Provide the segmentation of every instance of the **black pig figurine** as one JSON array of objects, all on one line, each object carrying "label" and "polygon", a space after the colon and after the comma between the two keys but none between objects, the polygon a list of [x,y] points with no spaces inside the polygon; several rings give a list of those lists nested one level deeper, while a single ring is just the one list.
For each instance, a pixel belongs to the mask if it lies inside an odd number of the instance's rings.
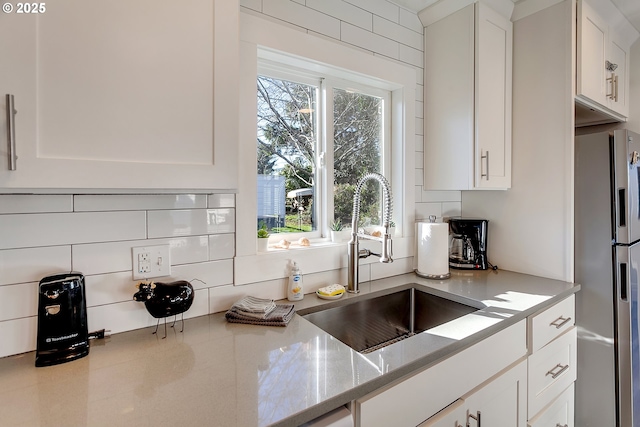
[{"label": "black pig figurine", "polygon": [[[191,284],[183,280],[167,283],[155,282],[142,282],[138,284],[138,291],[133,296],[134,301],[144,302],[147,310],[153,317],[158,319],[155,330],[153,334],[157,333],[160,318],[165,318],[165,339],[166,337],[166,317],[173,315],[182,314],[182,326],[181,333],[184,329],[184,322],[183,313],[191,307],[194,299],[194,290]],[[173,327],[176,321],[174,317]]]}]

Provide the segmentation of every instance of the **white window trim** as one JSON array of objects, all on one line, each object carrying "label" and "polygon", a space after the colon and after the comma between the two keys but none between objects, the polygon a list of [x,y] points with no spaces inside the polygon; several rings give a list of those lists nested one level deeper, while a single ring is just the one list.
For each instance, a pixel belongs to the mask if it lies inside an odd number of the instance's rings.
[{"label": "white window trim", "polygon": [[[294,242],[303,237],[310,239],[316,244],[318,238],[329,239],[329,222],[333,219],[334,207],[334,198],[331,192],[334,169],[333,144],[332,135],[334,135],[333,122],[333,108],[328,108],[334,104],[327,101],[334,98],[334,90],[338,89],[356,92],[383,99],[384,110],[391,110],[391,91],[354,81],[336,77],[333,73],[328,75],[319,73],[289,65],[290,58],[283,55],[280,63],[275,63],[271,60],[258,60],[258,75],[263,75],[269,77],[317,87],[318,91],[318,101],[320,108],[317,115],[318,125],[316,132],[318,139],[315,150],[316,156],[316,165],[319,165],[319,172],[316,176],[315,186],[318,214],[317,229],[311,232],[283,233],[272,234],[270,238],[270,245],[284,239]],[[391,114],[384,112],[382,127],[383,149],[381,153],[381,165],[382,174],[392,183],[391,150],[392,143],[391,132]],[[357,75],[352,78],[357,79]]]},{"label": "white window trim", "polygon": [[[346,245],[329,245],[293,251],[275,251],[263,254],[256,254],[256,238],[255,214],[257,210],[255,168],[256,161],[255,138],[255,119],[256,115],[255,84],[258,73],[258,57],[280,61],[284,56],[294,66],[320,72],[329,70],[339,78],[341,70],[347,75],[358,74],[364,84],[383,87],[391,91],[392,112],[391,123],[392,188],[394,199],[394,216],[397,220],[397,233],[404,238],[413,240],[415,217],[415,188],[416,70],[412,67],[298,30],[242,11],[240,17],[240,92],[239,191],[236,202],[236,246],[235,285],[283,278],[287,274],[285,260],[295,256],[306,274],[345,267]],[[402,246],[394,243],[394,249]],[[404,247],[413,247],[407,242]]]}]

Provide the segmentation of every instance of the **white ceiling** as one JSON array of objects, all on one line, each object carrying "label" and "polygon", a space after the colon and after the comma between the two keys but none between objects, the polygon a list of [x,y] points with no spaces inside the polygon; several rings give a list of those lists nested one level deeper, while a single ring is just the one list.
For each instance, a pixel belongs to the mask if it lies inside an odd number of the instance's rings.
[{"label": "white ceiling", "polygon": [[[627,18],[632,25],[640,32],[640,0],[611,0],[617,7]],[[417,12],[436,2],[438,0],[390,0],[395,3],[413,11]],[[515,3],[519,0],[511,0]]]}]

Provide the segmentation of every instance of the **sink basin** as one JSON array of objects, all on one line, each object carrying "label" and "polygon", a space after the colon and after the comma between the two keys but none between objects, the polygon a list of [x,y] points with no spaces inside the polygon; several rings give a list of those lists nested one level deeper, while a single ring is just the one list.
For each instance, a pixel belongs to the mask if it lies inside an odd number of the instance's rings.
[{"label": "sink basin", "polygon": [[481,308],[455,301],[426,292],[416,286],[404,286],[399,290],[383,291],[383,296],[379,293],[363,296],[352,301],[339,301],[347,304],[320,306],[318,311],[300,315],[353,349],[361,353],[368,353],[478,310]]}]

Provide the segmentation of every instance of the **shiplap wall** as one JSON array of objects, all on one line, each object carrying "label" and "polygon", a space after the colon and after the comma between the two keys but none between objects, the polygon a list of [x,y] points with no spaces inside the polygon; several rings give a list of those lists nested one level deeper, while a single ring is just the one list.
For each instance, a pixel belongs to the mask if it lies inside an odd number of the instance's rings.
[{"label": "shiplap wall", "polygon": [[[234,285],[233,269],[236,227],[233,195],[72,195],[0,195],[0,343],[0,357],[35,350],[36,336],[37,284],[42,277],[59,271],[77,270],[86,275],[89,330],[105,328],[118,332],[154,325],[155,321],[140,304],[131,300],[137,282],[132,280],[131,247],[160,244],[170,244],[172,261],[172,280],[197,278],[207,283],[195,282],[196,296],[194,305],[186,314],[187,318],[226,310],[238,297],[249,293],[261,297],[284,298],[284,279],[239,286]],[[416,14],[385,0],[241,0],[242,10],[285,25],[293,25],[319,37],[328,37],[356,49],[396,60],[414,67],[419,84],[416,93],[416,188],[416,219],[425,219],[430,215],[443,216],[460,214],[460,192],[423,192],[423,122],[423,66],[422,27]],[[340,282],[345,273],[339,269],[305,275],[306,292],[311,292],[321,284]],[[361,269],[363,280],[411,271],[411,257],[393,264],[382,273],[376,271],[376,263]],[[213,217],[226,220],[223,227],[210,226]]]}]

